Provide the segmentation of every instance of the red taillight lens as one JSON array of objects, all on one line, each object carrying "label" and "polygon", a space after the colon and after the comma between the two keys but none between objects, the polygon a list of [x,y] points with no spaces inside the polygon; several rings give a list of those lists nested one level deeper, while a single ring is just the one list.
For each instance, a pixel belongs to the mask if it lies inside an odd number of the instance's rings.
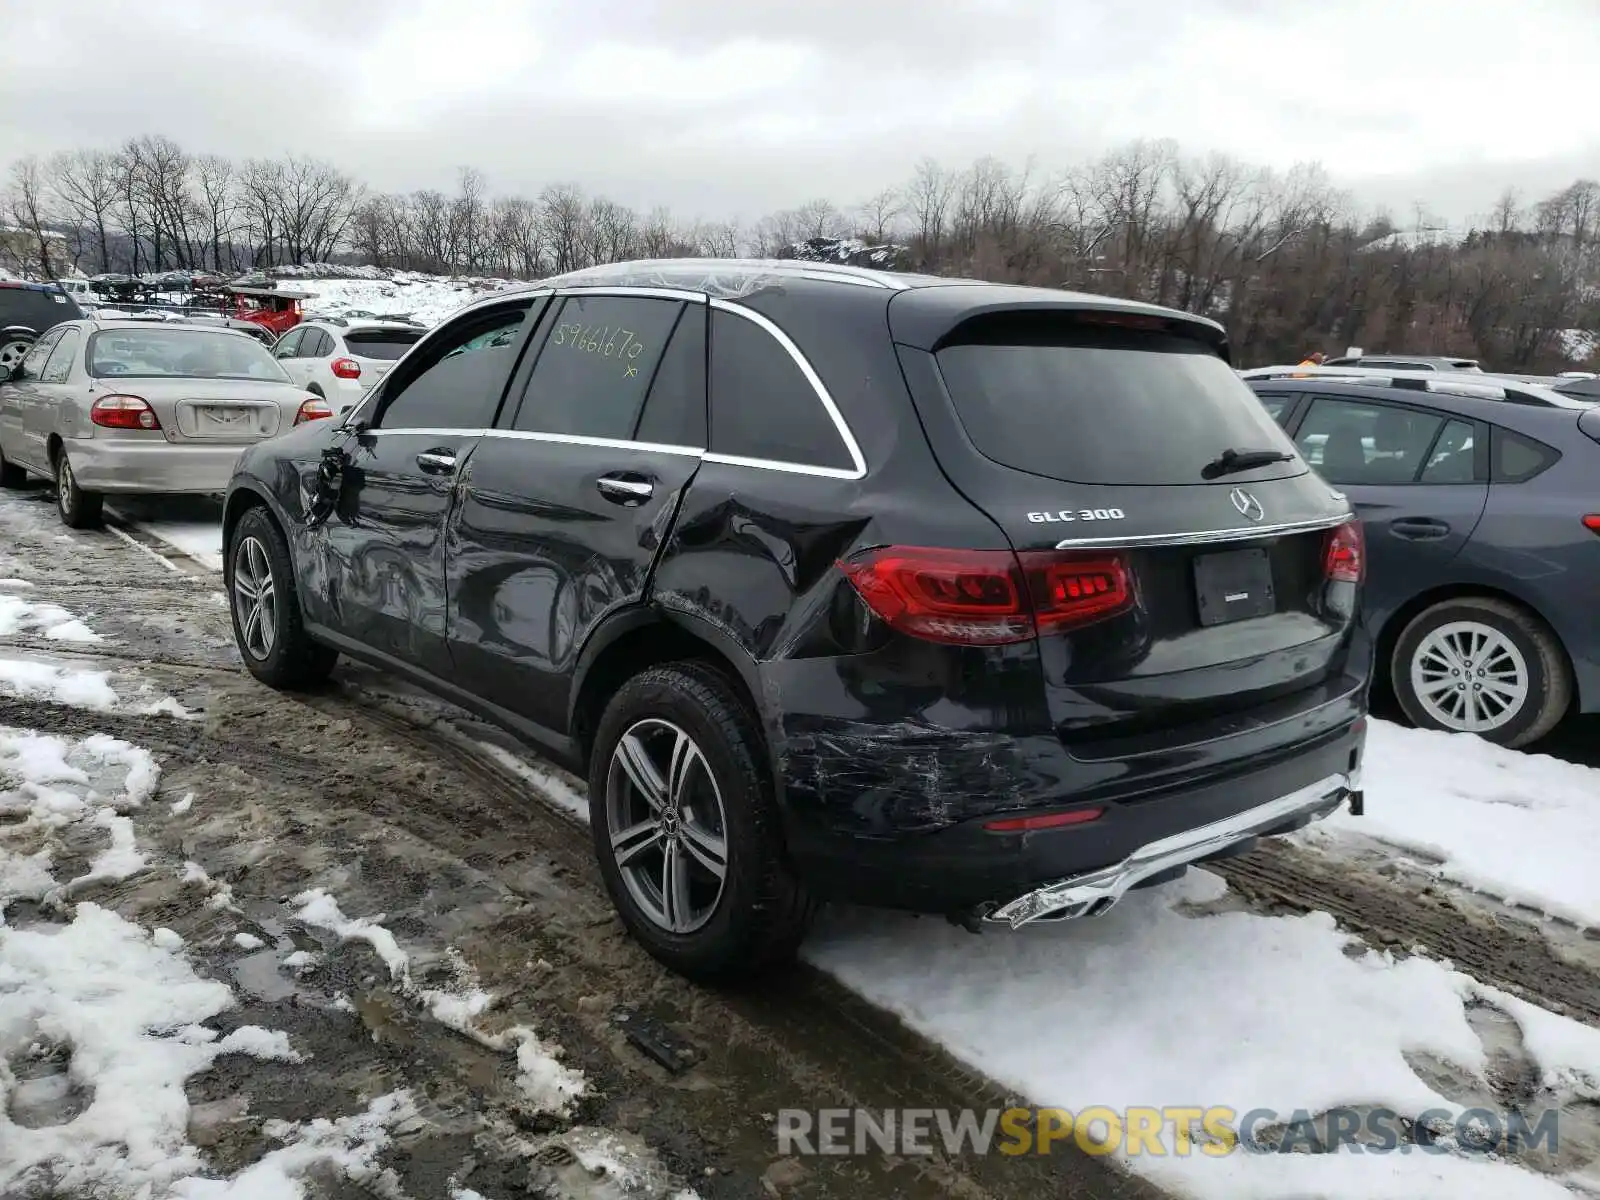
[{"label": "red taillight lens", "polygon": [[1582,519],[1584,526],[1592,532],[1600,534],[1600,514],[1587,514]]},{"label": "red taillight lens", "polygon": [[90,418],[92,423],[102,427],[124,429],[157,430],[161,428],[155,413],[143,398],[130,395],[108,395],[95,400],[91,407]]},{"label": "red taillight lens", "polygon": [[329,418],[333,415],[331,407],[325,400],[318,398],[310,398],[303,402],[297,413],[294,423],[296,425],[312,420]]},{"label": "red taillight lens", "polygon": [[1020,832],[1063,827],[1091,822],[1100,818],[1106,812],[1102,806],[1065,812],[995,820],[984,823],[983,829],[994,832]]},{"label": "red taillight lens", "polygon": [[1359,521],[1349,521],[1329,532],[1325,553],[1325,577],[1332,582],[1360,583],[1364,577],[1365,561],[1364,532]]},{"label": "red taillight lens", "polygon": [[1057,552],[1026,552],[1019,556],[1033,602],[1036,620],[1041,633],[1079,626],[1119,612],[1131,606],[1133,597],[1130,574],[1122,558],[1115,555],[1082,556]]},{"label": "red taillight lens", "polygon": [[361,373],[361,366],[356,360],[346,357],[333,360],[331,367],[333,374],[340,379],[352,380],[360,378]]},{"label": "red taillight lens", "polygon": [[997,645],[1026,641],[1041,632],[1058,631],[1105,617],[1132,605],[1131,579],[1123,561],[1116,556],[1098,555],[1088,558],[1050,552],[1015,555],[1011,552],[889,547],[865,552],[839,565],[861,598],[878,617],[897,630],[930,641],[964,645]]}]

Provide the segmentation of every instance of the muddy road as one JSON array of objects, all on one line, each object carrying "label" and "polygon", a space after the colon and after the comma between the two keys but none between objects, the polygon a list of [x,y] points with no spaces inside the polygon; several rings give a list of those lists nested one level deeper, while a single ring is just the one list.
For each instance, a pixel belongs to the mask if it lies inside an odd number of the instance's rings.
[{"label": "muddy road", "polygon": [[[181,935],[199,969],[231,986],[241,1002],[210,1023],[221,1036],[250,1025],[285,1031],[304,1057],[297,1063],[226,1057],[189,1080],[190,1139],[216,1174],[233,1174],[261,1157],[272,1124],[359,1112],[376,1097],[405,1088],[419,1101],[372,1177],[329,1172],[305,1180],[310,1196],[663,1197],[994,1197],[1161,1197],[1162,1192],[1104,1159],[1061,1149],[1047,1157],[779,1157],[773,1122],[778,1109],[1004,1107],[1015,1100],[817,971],[802,964],[754,988],[717,993],[669,976],[625,937],[604,895],[581,819],[581,783],[542,764],[498,731],[385,675],[344,662],[328,689],[294,697],[260,687],[238,667],[219,575],[129,527],[65,534],[42,491],[0,501],[0,592],[61,606],[104,639],[71,643],[23,628],[5,639],[5,655],[97,674],[114,700],[90,708],[45,686],[0,696],[0,726],[76,738],[105,733],[150,750],[161,764],[160,792],[132,816],[149,868],[115,884],[92,884],[72,894]],[[1391,868],[1380,849],[1368,864],[1340,864],[1305,851],[1277,846],[1221,866],[1231,904],[1262,912],[1326,910],[1379,949],[1426,952],[1555,1011],[1600,1025],[1600,942]],[[581,1074],[583,1089],[567,1106],[531,1102],[517,1031],[534,1031],[548,1072]],[[63,919],[48,905],[13,904],[7,921],[22,928]],[[334,917],[308,910],[308,893],[335,901]],[[56,863],[63,877],[79,875],[83,863]],[[493,1007],[467,1013],[486,994]]]},{"label": "muddy road", "polygon": [[[106,733],[150,750],[161,765],[160,793],[132,818],[152,867],[116,885],[94,885],[73,894],[182,936],[201,969],[232,986],[242,1002],[215,1020],[221,1035],[250,1024],[287,1032],[305,1060],[291,1064],[230,1057],[190,1080],[191,1138],[217,1173],[234,1173],[260,1156],[268,1123],[358,1112],[374,1097],[404,1087],[423,1100],[416,1118],[397,1131],[378,1185],[336,1176],[313,1182],[318,1195],[446,1196],[461,1188],[489,1196],[674,1196],[687,1187],[700,1197],[1155,1197],[1161,1193],[1098,1158],[1059,1152],[1047,1158],[778,1157],[773,1129],[777,1109],[996,1106],[1006,1098],[880,1013],[804,965],[743,992],[708,992],[669,975],[625,938],[602,891],[585,826],[570,812],[582,785],[537,764],[497,732],[367,669],[343,664],[333,685],[315,695],[283,696],[258,685],[239,668],[218,575],[128,528],[62,533],[42,492],[0,504],[0,575],[31,602],[56,604],[84,620],[104,641],[69,645],[24,631],[6,640],[7,655],[103,673],[117,703],[98,712],[48,696],[0,698],[0,725],[71,737]],[[583,1074],[585,1089],[565,1114],[528,1103],[515,1056],[483,1036],[512,1026],[534,1030],[563,1066]],[[345,917],[381,923],[408,958],[398,977],[369,941],[300,918],[309,890],[330,894]],[[485,993],[497,1002],[469,1035],[429,1010],[428,996]],[[61,919],[45,909],[18,903],[8,914],[13,926]]]}]

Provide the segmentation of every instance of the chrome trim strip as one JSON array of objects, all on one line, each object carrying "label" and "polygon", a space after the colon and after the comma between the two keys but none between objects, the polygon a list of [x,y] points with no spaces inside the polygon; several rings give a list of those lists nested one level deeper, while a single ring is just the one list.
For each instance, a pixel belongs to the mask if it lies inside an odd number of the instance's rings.
[{"label": "chrome trim strip", "polygon": [[683,456],[704,457],[706,452],[702,448],[599,437],[504,429],[487,429],[480,432],[482,437],[588,446],[600,448],[649,451]]},{"label": "chrome trim strip", "polygon": [[360,436],[365,437],[374,437],[388,435],[423,435],[447,437],[480,437],[487,431],[481,428],[400,427],[402,428],[371,428],[364,430]]},{"label": "chrome trim strip", "polygon": [[759,326],[777,341],[800,369],[824,407],[842,439],[853,464],[853,470],[849,470],[797,464],[777,464],[762,460],[717,456],[715,461],[738,465],[765,467],[832,478],[859,479],[866,475],[866,463],[852,432],[820,378],[799,348],[780,327],[763,315],[744,306],[723,300],[714,299],[710,301],[712,308],[740,316]]},{"label": "chrome trim strip", "polygon": [[712,453],[703,454],[703,461],[723,465],[744,467],[826,478],[853,480],[861,479],[865,473],[851,469],[832,468]]},{"label": "chrome trim strip", "polygon": [[1089,547],[1138,548],[1222,543],[1333,528],[1354,519],[1353,514],[1346,513],[1301,521],[1261,526],[1219,529],[1178,533],[1063,539],[1054,548],[1061,550]]},{"label": "chrome trim strip", "polygon": [[703,293],[680,289],[598,283],[592,284],[575,283],[554,288],[555,294],[559,297],[608,295],[666,299],[706,304],[709,298]]},{"label": "chrome trim strip", "polygon": [[1140,881],[1223,850],[1301,817],[1323,818],[1345,802],[1357,786],[1347,774],[1334,774],[1279,798],[1225,818],[1148,843],[1117,864],[1053,883],[1025,894],[984,915],[984,920],[1017,929],[1039,919],[1066,920],[1105,912]]}]

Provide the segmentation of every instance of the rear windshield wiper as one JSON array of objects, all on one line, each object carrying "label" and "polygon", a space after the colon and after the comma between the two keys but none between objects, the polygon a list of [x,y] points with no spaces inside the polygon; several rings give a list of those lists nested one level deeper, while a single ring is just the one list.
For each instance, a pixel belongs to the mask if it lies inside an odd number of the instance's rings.
[{"label": "rear windshield wiper", "polygon": [[1207,480],[1276,463],[1294,461],[1294,455],[1276,449],[1242,449],[1228,448],[1201,469],[1202,477]]}]

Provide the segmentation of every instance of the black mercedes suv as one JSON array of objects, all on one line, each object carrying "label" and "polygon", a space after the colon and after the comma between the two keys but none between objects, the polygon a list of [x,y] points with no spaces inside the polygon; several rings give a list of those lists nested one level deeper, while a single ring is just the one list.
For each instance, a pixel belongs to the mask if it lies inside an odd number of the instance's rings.
[{"label": "black mercedes suv", "polygon": [[1356,620],[1365,544],[1345,497],[1319,479],[1230,366],[1223,329],[1194,315],[1096,296],[802,263],[683,260],[601,266],[473,302],[419,341],[345,420],[314,422],[244,452],[225,501],[225,570],[237,641],[248,669],[273,687],[309,686],[328,676],[339,653],[390,669],[499,724],[588,777],[593,838],[607,887],[629,929],[660,960],[697,979],[745,975],[794,952],[817,901],[840,900],[944,914],[972,929],[1101,913],[1125,893],[1358,803],[1371,649]]}]

